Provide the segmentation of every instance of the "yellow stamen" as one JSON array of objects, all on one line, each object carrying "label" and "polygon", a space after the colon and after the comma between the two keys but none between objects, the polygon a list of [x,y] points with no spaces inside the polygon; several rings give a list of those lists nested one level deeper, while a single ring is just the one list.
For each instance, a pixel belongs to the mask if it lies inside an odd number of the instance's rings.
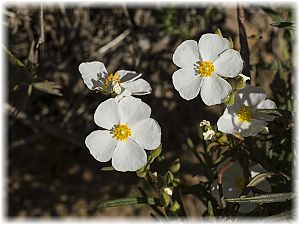
[{"label": "yellow stamen", "polygon": [[248,106],[247,106],[244,105],[240,107],[240,110],[237,115],[238,115],[238,118],[240,122],[251,122],[252,118],[252,111],[250,107]]},{"label": "yellow stamen", "polygon": [[211,75],[215,69],[213,63],[210,61],[204,61],[200,63],[198,69],[200,76],[205,77],[210,77]]},{"label": "yellow stamen", "polygon": [[119,125],[115,125],[112,131],[113,135],[113,137],[117,138],[119,140],[123,141],[127,140],[130,135],[131,137],[131,129],[125,124],[117,124]]},{"label": "yellow stamen", "polygon": [[241,176],[241,177],[236,178],[234,182],[234,186],[240,191],[242,191],[245,185],[245,181],[244,177]]},{"label": "yellow stamen", "polygon": [[105,85],[108,86],[112,84],[114,82],[120,82],[120,76],[117,72],[113,75],[114,74],[109,74],[105,80]]}]

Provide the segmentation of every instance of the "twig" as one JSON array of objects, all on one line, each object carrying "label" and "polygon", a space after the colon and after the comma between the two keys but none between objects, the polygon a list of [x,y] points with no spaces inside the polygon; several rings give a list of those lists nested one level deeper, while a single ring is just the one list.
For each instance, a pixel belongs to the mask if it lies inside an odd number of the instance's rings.
[{"label": "twig", "polygon": [[251,77],[251,85],[253,85],[256,83],[254,74],[251,76],[250,69],[249,57],[250,53],[247,39],[247,35],[245,27],[245,12],[244,7],[239,4],[238,3],[237,10],[237,16],[239,31],[240,48],[241,48],[240,52],[245,65],[243,70],[243,74],[244,74],[247,76]]},{"label": "twig", "polygon": [[130,34],[130,30],[128,29],[126,29],[126,30],[114,39],[108,43],[107,44],[96,51],[96,54],[105,54],[108,50],[117,45],[123,40]]},{"label": "twig", "polygon": [[44,20],[43,9],[42,4],[41,2],[40,9],[40,36],[38,41],[38,45],[43,44],[45,42],[44,27]]}]

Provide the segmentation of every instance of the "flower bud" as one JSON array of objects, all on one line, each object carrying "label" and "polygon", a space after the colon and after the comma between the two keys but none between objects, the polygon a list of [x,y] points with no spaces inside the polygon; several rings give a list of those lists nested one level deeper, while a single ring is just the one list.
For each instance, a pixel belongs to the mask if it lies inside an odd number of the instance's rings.
[{"label": "flower bud", "polygon": [[171,172],[173,173],[177,173],[180,169],[181,166],[180,163],[179,159],[176,159],[172,164],[170,168]]},{"label": "flower bud", "polygon": [[180,206],[178,202],[177,201],[173,201],[175,202],[171,203],[169,210],[174,213],[177,214],[179,212],[180,208]]},{"label": "flower bud", "polygon": [[161,193],[160,198],[161,206],[163,207],[167,207],[169,204],[171,199],[170,195],[163,190]]}]

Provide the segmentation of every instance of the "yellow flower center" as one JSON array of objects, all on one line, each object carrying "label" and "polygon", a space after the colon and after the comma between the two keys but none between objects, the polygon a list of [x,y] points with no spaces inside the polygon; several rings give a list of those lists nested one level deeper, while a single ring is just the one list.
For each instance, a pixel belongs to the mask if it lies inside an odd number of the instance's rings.
[{"label": "yellow flower center", "polygon": [[251,122],[252,118],[252,111],[250,107],[248,106],[247,106],[244,105],[240,107],[240,110],[237,115],[238,115],[238,118],[240,122]]},{"label": "yellow flower center", "polygon": [[115,125],[112,131],[113,137],[117,138],[119,140],[123,141],[127,140],[130,135],[131,137],[131,129],[125,124],[117,124],[119,125]]},{"label": "yellow flower center", "polygon": [[245,181],[244,177],[241,176],[241,177],[236,178],[234,182],[234,186],[240,191],[242,191],[245,185]]},{"label": "yellow flower center", "polygon": [[109,74],[105,80],[104,83],[106,86],[109,86],[115,82],[120,82],[120,76],[117,72],[114,74]]},{"label": "yellow flower center", "polygon": [[204,61],[200,63],[199,66],[198,70],[200,75],[203,77],[210,77],[212,73],[215,69],[213,63],[210,61]]}]

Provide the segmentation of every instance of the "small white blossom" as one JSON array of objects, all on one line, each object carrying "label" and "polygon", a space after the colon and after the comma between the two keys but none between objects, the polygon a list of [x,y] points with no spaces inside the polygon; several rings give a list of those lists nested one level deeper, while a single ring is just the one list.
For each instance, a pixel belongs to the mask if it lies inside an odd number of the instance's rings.
[{"label": "small white blossom", "polygon": [[272,121],[276,117],[257,111],[259,109],[275,109],[276,105],[273,101],[266,99],[266,94],[262,88],[248,85],[245,88],[238,91],[236,97],[235,102],[232,106],[228,106],[225,110],[223,114],[219,119],[217,123],[218,130],[225,133],[232,134],[238,134],[244,137],[254,136],[264,129],[267,124],[267,121]]},{"label": "small white blossom", "polygon": [[112,166],[119,171],[136,171],[145,165],[147,161],[147,156],[144,149],[153,150],[159,146],[161,142],[161,129],[158,123],[154,119],[150,118],[151,108],[139,99],[129,96],[118,101],[114,98],[111,98],[101,103],[97,108],[94,115],[94,120],[96,124],[105,130],[98,130],[93,132],[86,137],[85,144],[95,159],[101,162],[106,162],[112,159]]},{"label": "small white blossom", "polygon": [[201,37],[198,43],[193,40],[187,40],[178,46],[173,55],[173,61],[180,69],[174,72],[172,77],[174,86],[182,98],[189,100],[193,99],[200,93],[203,102],[207,105],[213,105],[222,103],[229,94],[232,89],[231,85],[224,79],[222,77],[234,78],[243,70],[243,61],[240,55],[240,53],[230,48],[230,44],[228,40],[217,34],[208,33],[201,36]]},{"label": "small white blossom", "polygon": [[[224,198],[236,198],[240,196],[246,184],[244,177],[244,171],[240,164],[236,161],[224,174],[222,182],[223,194]],[[240,207],[239,211],[243,213],[247,213],[253,211],[258,205],[254,203],[242,203]],[[266,172],[259,164],[257,164],[250,167],[249,169],[251,177],[249,178],[253,179],[257,174],[261,173]],[[271,192],[271,186],[268,181],[264,180],[255,187],[266,192]],[[212,195],[220,202],[218,186],[217,181],[213,181],[211,188]],[[220,171],[222,167],[228,163],[230,159],[226,160],[217,167],[217,171]],[[251,191],[248,196],[254,195]]]},{"label": "small white blossom", "polygon": [[167,187],[163,189],[165,193],[169,194],[168,195],[172,196],[173,192],[169,187]]},{"label": "small white blossom", "polygon": [[133,71],[120,70],[113,74],[109,74],[106,69],[104,64],[102,62],[94,61],[92,62],[84,62],[79,65],[79,70],[82,76],[84,82],[90,90],[95,90],[107,95],[111,94],[116,96],[118,101],[119,100],[124,97],[132,95],[143,95],[151,93],[151,87],[149,83],[143,79],[140,78],[142,74],[138,74]]},{"label": "small white blossom", "polygon": [[215,134],[214,130],[210,129],[209,129],[205,132],[203,132],[204,141],[205,140],[211,140],[212,138]]},{"label": "small white blossom", "polygon": [[202,120],[200,123],[200,127],[210,126],[210,122],[206,120]]}]

